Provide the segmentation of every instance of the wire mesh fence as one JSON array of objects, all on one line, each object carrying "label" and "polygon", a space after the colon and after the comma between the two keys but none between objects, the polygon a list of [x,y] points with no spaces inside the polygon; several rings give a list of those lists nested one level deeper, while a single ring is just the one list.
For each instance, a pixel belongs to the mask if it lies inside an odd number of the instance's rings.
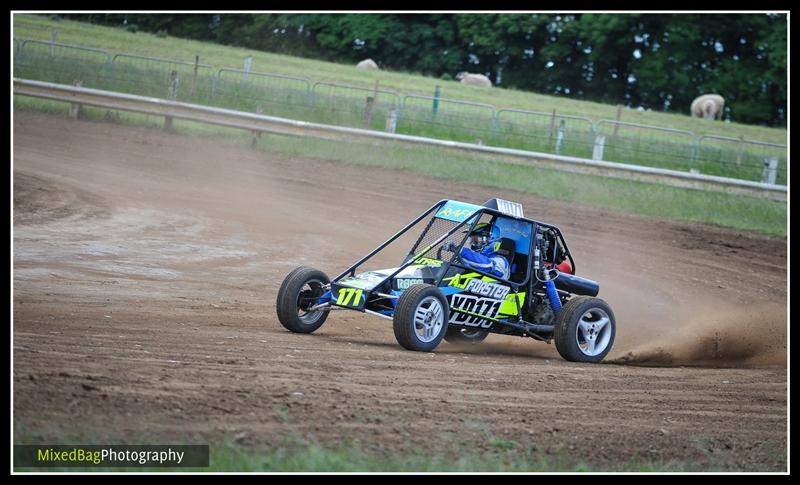
[{"label": "wire mesh fence", "polygon": [[220,104],[232,109],[243,111],[261,113],[272,116],[285,117],[290,117],[297,114],[298,110],[306,114],[300,118],[305,119],[310,111],[311,97],[311,81],[307,78],[259,72],[251,72],[235,69],[222,68],[218,71],[216,81],[213,90],[213,103]]},{"label": "wire mesh fence", "polygon": [[608,120],[600,120],[595,125],[595,142],[592,158],[610,161],[685,171],[696,169],[696,162],[695,135],[690,131]]},{"label": "wire mesh fence", "polygon": [[787,185],[787,169],[788,165],[787,150],[787,145],[768,143],[750,140],[712,135],[703,135],[698,138],[698,168],[703,173],[732,177],[781,185]]},{"label": "wire mesh fence", "polygon": [[551,113],[511,109],[500,109],[497,113],[497,133],[500,143],[505,142],[506,147],[586,158],[591,157],[594,140],[594,129],[592,121],[587,118],[558,114],[555,110]]},{"label": "wire mesh fence", "polygon": [[265,72],[249,72],[232,68],[218,68],[192,60],[178,60],[111,52],[101,49],[31,39],[13,39],[15,77],[65,84],[79,84],[86,87],[181,101],[295,119],[472,143],[708,174],[783,185],[787,183],[788,156],[787,145],[713,135],[697,136],[690,131],[611,120],[594,121],[580,116],[505,108],[497,109],[494,105],[446,98],[435,96],[406,95],[376,86],[358,86],[327,82],[315,82],[310,78]]},{"label": "wire mesh fence", "polygon": [[[106,50],[50,42],[31,40],[21,41],[14,59],[14,76],[64,84],[73,84],[77,81],[82,82],[91,78],[96,79],[111,75],[110,55]],[[103,88],[102,84],[91,87]]]},{"label": "wire mesh fence", "polygon": [[112,59],[113,74],[116,81],[127,80],[135,82],[134,86],[128,87],[137,94],[190,102],[208,102],[213,89],[214,77],[214,70],[213,66],[202,64],[196,58],[195,62],[125,54],[115,54]]},{"label": "wire mesh fence", "polygon": [[312,94],[315,122],[343,124],[347,126],[367,128],[377,130],[385,130],[386,121],[392,111],[398,108],[400,104],[400,96],[394,91],[381,89],[377,86],[370,88],[326,82],[316,82],[312,88]]},{"label": "wire mesh fence", "polygon": [[495,106],[486,104],[432,97],[412,95],[408,95],[403,98],[403,103],[397,121],[397,133],[482,144],[496,136],[496,129]]}]

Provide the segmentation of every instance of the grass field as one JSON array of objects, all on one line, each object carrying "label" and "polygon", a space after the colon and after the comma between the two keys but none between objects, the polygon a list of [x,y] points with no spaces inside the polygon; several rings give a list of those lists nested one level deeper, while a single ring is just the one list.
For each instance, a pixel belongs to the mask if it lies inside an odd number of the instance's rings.
[{"label": "grass field", "polygon": [[[349,66],[178,39],[38,16],[17,15],[14,24],[16,38],[48,41],[55,30],[60,43],[105,49],[110,54],[28,42],[15,59],[14,76],[68,84],[80,79],[84,86],[155,97],[170,97],[181,101],[318,122],[383,130],[392,109],[402,106],[397,123],[398,133],[588,158],[592,157],[596,134],[605,134],[604,160],[685,171],[696,170],[706,174],[761,181],[764,159],[772,155],[778,159],[777,184],[787,183],[787,152],[782,148],[728,140],[697,139],[685,130],[693,130],[695,135],[712,134],[735,139],[742,138],[785,144],[786,130],[693,119],[684,115],[625,110],[622,121],[658,125],[664,130],[596,122],[603,118],[614,119],[618,111],[614,106],[498,88],[487,90],[422,76],[387,71],[365,72]],[[219,67],[241,68],[237,60],[253,54],[253,71],[274,73],[288,77],[219,71]],[[197,55],[200,65],[155,62],[135,55],[193,61]],[[430,98],[437,87],[441,87],[441,101]]]},{"label": "grass field", "polygon": [[[501,88],[488,90],[449,81],[402,72],[384,71],[375,72],[358,70],[351,66],[170,37],[160,37],[144,32],[132,33],[122,29],[63,20],[53,20],[47,16],[29,15],[14,15],[13,31],[14,37],[51,41],[51,31],[57,30],[57,42],[84,45],[120,52],[177,59],[193,62],[196,55],[200,57],[200,62],[218,67],[242,68],[245,57],[253,56],[252,70],[283,73],[288,75],[312,77],[316,80],[373,87],[377,80],[381,88],[396,90],[406,94],[432,96],[437,85],[442,87],[442,97],[491,104],[501,107],[567,114],[599,119],[616,119],[617,106]],[[689,117],[687,108],[679,112],[669,113],[623,109],[622,121],[639,123],[693,131],[697,134],[714,134],[736,138],[741,137],[775,143],[787,144],[787,133],[785,129],[708,121]]]},{"label": "grass field", "polygon": [[[430,176],[519,191],[574,203],[578,206],[604,207],[630,213],[675,220],[706,223],[785,238],[788,229],[787,203],[763,198],[671,187],[656,184],[563,172],[509,163],[486,156],[472,156],[433,147],[420,147],[397,144],[383,144],[377,158],[375,145],[364,143],[341,143],[323,140],[264,134],[257,140],[256,148],[293,156],[331,160],[351,164],[408,170]],[[84,108],[85,119],[158,127],[163,126],[163,118],[129,113],[113,113],[102,109]],[[181,132],[197,136],[222,136],[250,143],[252,135],[244,131],[184,121],[175,121],[174,127]],[[67,116],[68,104],[16,96],[14,109],[31,109]]]}]

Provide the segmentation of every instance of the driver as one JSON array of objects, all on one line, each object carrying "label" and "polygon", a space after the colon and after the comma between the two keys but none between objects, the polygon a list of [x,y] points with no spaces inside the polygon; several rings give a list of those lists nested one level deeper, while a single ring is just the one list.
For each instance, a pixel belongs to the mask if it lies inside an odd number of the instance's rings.
[{"label": "driver", "polygon": [[[504,279],[509,279],[510,273],[510,265],[507,259],[496,252],[496,244],[500,239],[498,232],[494,226],[484,222],[476,225],[469,235],[469,247],[465,244],[459,253],[464,265]],[[455,252],[458,246],[454,241],[446,241],[443,246],[444,251]]]}]

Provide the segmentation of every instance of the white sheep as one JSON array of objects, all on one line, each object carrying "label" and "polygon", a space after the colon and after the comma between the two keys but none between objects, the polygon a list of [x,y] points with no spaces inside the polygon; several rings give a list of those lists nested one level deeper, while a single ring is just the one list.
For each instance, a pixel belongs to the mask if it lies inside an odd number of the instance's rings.
[{"label": "white sheep", "polygon": [[725,101],[722,96],[715,94],[708,94],[697,97],[692,103],[690,110],[693,117],[701,117],[707,119],[721,119],[723,113]]},{"label": "white sheep", "polygon": [[460,80],[461,83],[470,85],[486,87],[491,87],[492,83],[489,78],[484,75],[480,74],[474,74],[465,72],[461,72],[456,75],[456,80]]},{"label": "white sheep", "polygon": [[380,69],[378,65],[371,59],[366,59],[359,62],[356,67],[360,69],[376,70]]}]

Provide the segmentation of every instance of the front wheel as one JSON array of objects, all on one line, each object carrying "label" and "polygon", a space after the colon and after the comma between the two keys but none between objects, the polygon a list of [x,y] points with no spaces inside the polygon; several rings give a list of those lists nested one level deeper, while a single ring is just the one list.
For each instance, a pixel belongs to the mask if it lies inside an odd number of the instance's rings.
[{"label": "front wheel", "polygon": [[585,296],[578,296],[569,300],[562,308],[556,318],[554,338],[556,347],[559,353],[567,361],[597,363],[603,360],[611,349],[615,338],[615,319],[612,310],[604,300],[597,298]]},{"label": "front wheel", "polygon": [[284,280],[278,292],[276,307],[279,321],[288,330],[298,333],[312,333],[322,325],[328,316],[328,310],[309,310],[316,304],[318,300],[326,291],[324,287],[330,283],[328,276],[323,272],[313,268],[301,266],[289,273]]},{"label": "front wheel", "polygon": [[447,301],[439,288],[428,284],[415,284],[406,289],[399,298],[393,318],[393,327],[396,339],[400,345],[409,350],[430,352],[438,346],[445,334],[448,325],[449,315],[449,309]]}]

